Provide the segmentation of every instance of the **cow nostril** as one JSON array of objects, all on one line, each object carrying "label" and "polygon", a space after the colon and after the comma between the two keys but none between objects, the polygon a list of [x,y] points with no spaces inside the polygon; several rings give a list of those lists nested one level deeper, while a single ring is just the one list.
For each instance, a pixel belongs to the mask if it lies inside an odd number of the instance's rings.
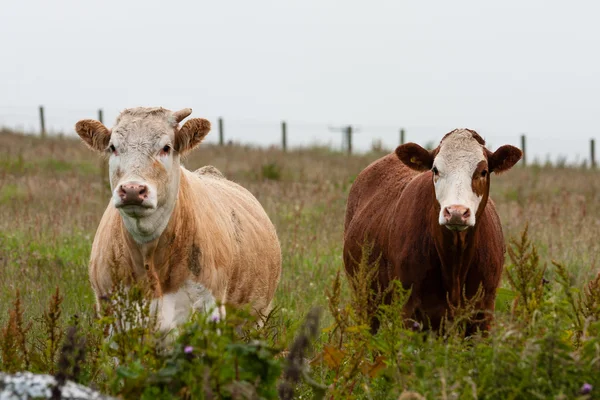
[{"label": "cow nostril", "polygon": [[446,207],[444,209],[444,217],[447,218],[451,218],[451,214],[449,209],[450,208]]},{"label": "cow nostril", "polygon": [[141,186],[141,188],[139,190],[139,195],[145,195],[147,192],[147,187],[145,186]]},{"label": "cow nostril", "polygon": [[468,207],[463,214],[463,217],[466,218],[470,217],[470,210]]}]

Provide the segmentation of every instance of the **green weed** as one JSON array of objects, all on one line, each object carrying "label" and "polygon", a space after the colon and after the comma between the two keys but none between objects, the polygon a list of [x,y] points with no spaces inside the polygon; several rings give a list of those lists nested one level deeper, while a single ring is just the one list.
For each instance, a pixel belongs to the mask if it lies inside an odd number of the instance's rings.
[{"label": "green weed", "polygon": [[[95,230],[109,200],[104,177],[99,176],[100,164],[79,141],[37,138],[1,133],[0,144],[0,371],[26,371],[55,374],[59,382],[70,379],[122,398],[216,398],[436,399],[473,399],[596,398],[600,382],[600,280],[597,263],[600,209],[594,206],[600,199],[599,172],[568,168],[515,168],[508,174],[494,177],[491,192],[509,242],[506,273],[497,297],[494,323],[486,336],[476,333],[464,338],[464,324],[479,311],[465,301],[441,335],[403,318],[402,308],[410,294],[396,281],[389,290],[390,302],[373,308],[371,278],[374,264],[364,271],[359,282],[349,282],[341,271],[344,216],[347,193],[357,174],[380,154],[348,155],[323,149],[264,150],[233,146],[203,146],[185,160],[191,170],[210,163],[254,193],[276,225],[283,252],[282,276],[275,299],[276,311],[267,317],[263,328],[258,328],[245,310],[229,310],[225,321],[213,321],[199,313],[167,339],[155,332],[143,292],[116,288],[97,313],[86,270]],[[276,164],[282,175],[277,180],[262,175],[266,158]],[[376,334],[369,327],[373,314],[381,324]]]}]

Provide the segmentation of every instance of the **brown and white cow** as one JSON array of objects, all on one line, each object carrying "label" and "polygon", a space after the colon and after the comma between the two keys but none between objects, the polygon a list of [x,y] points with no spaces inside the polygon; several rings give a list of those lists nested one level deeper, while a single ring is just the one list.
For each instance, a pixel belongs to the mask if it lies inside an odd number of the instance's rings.
[{"label": "brown and white cow", "polygon": [[96,120],[81,120],[76,125],[77,133],[91,149],[108,154],[112,198],[101,220],[93,244],[89,268],[90,279],[98,302],[113,288],[113,279],[118,279],[126,285],[136,282],[145,283],[151,288],[152,308],[156,311],[159,330],[168,331],[185,321],[193,310],[214,310],[223,314],[224,308],[216,305],[228,303],[234,305],[250,304],[257,313],[268,313],[280,276],[281,268],[281,252],[275,229],[259,202],[250,192],[225,178],[213,167],[204,167],[193,173],[180,164],[182,156],[200,144],[211,128],[206,119],[190,119],[180,128],[178,123],[191,114],[191,108],[175,112],[160,108],[133,108],[121,112],[112,131]]},{"label": "brown and white cow", "polygon": [[[416,144],[410,143],[399,146],[395,152],[375,161],[359,174],[350,191],[347,206],[344,236],[344,262],[347,273],[352,276],[356,270],[356,260],[360,260],[363,246],[367,239],[373,246],[370,263],[381,257],[374,289],[386,289],[394,278],[400,280],[405,288],[412,288],[411,295],[404,309],[404,317],[421,322],[433,329],[438,329],[444,315],[452,316],[451,307],[461,304],[463,293],[470,299],[482,284],[484,294],[478,308],[486,313],[482,323],[470,325],[470,329],[488,327],[503,269],[505,248],[501,224],[493,202],[489,197],[491,172],[499,173],[509,169],[521,159],[522,152],[514,146],[505,145],[492,152],[485,148],[485,142],[476,132],[468,129],[457,129],[445,135],[436,150],[428,151]],[[374,319],[373,328],[377,328],[378,322]]]}]

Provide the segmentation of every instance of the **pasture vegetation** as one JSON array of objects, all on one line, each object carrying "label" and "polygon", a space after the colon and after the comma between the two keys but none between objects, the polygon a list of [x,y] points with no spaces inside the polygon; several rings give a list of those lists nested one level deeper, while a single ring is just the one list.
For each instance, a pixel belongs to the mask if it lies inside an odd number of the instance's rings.
[{"label": "pasture vegetation", "polygon": [[[345,201],[354,176],[383,153],[350,156],[321,149],[295,150],[285,154],[276,149],[256,149],[239,146],[202,146],[183,162],[191,170],[211,163],[228,177],[249,189],[260,201],[277,228],[283,252],[283,273],[276,297],[276,309],[261,328],[256,330],[245,310],[230,310],[224,322],[196,316],[182,328],[173,343],[166,347],[149,332],[153,322],[146,309],[143,326],[124,333],[123,324],[132,319],[131,304],[141,301],[139,292],[115,287],[114,303],[106,302],[102,317],[95,317],[93,296],[88,279],[87,265],[94,233],[110,196],[107,180],[100,177],[101,162],[77,140],[50,138],[43,140],[2,131],[0,139],[0,371],[11,372],[23,370],[53,374],[61,380],[70,379],[122,398],[280,398],[455,399],[600,398],[600,280],[597,265],[600,231],[600,182],[597,172],[584,169],[546,166],[516,167],[505,175],[492,177],[491,197],[495,199],[507,242],[506,273],[497,303],[496,322],[487,336],[462,337],[464,321],[473,315],[472,301],[466,300],[440,334],[423,332],[418,324],[402,326],[400,312],[408,293],[397,285],[392,288],[394,303],[378,310],[383,325],[375,336],[369,331],[367,312],[369,268],[363,261],[361,279],[349,283],[344,273],[341,256]],[[104,338],[111,325],[117,347],[109,347]]]}]

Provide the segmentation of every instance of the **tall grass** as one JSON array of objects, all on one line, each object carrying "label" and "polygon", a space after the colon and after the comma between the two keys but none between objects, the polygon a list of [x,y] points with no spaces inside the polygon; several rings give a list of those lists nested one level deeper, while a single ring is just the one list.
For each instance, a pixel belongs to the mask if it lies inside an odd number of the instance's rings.
[{"label": "tall grass", "polygon": [[[392,305],[369,310],[369,268],[361,260],[364,280],[350,284],[343,272],[341,253],[345,202],[351,182],[364,167],[382,154],[352,156],[320,150],[281,151],[234,147],[204,146],[184,161],[190,170],[210,163],[255,194],[275,224],[280,238],[284,260],[282,277],[275,301],[277,308],[264,328],[256,329],[244,310],[229,310],[227,321],[209,321],[197,315],[180,330],[180,336],[166,350],[147,325],[137,331],[112,334],[114,348],[107,339],[108,326],[120,323],[111,312],[98,319],[87,275],[87,263],[94,232],[110,196],[105,180],[99,176],[100,162],[80,142],[56,138],[44,139],[2,133],[0,141],[0,371],[26,370],[55,374],[60,382],[68,378],[126,398],[422,398],[592,398],[600,387],[600,287],[597,264],[600,211],[597,207],[600,184],[596,171],[571,168],[518,168],[492,179],[492,194],[500,214],[508,246],[506,272],[492,330],[486,338],[477,334],[465,339],[458,320],[448,322],[445,335],[423,331],[419,324],[402,323],[401,308],[409,293],[394,285]],[[382,325],[375,335],[369,328],[369,313],[376,312]],[[453,313],[468,318],[476,311],[466,308]]]}]

